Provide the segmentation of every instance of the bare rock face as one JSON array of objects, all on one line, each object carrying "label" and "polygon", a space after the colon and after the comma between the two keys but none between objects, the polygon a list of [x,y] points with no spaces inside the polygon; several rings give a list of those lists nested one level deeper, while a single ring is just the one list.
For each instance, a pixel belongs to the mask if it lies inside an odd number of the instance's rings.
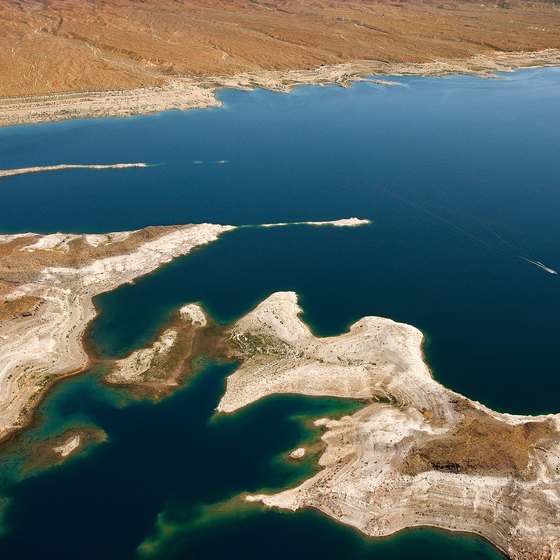
[{"label": "bare rock face", "polygon": [[369,404],[355,414],[336,420],[323,419],[316,422],[327,430],[323,437],[327,449],[319,461],[324,469],[298,487],[273,495],[249,496],[250,501],[260,500],[268,506],[291,509],[313,507],[372,536],[385,536],[408,527],[429,526],[481,535],[514,559],[560,558],[560,415],[533,417],[498,414],[445,388],[432,378],[421,353],[422,334],[416,328],[377,317],[365,317],[350,327],[350,331],[337,337],[316,338],[299,318],[296,294],[277,292],[229,329],[229,337],[243,363],[228,379],[226,391],[217,409],[228,413],[272,393],[295,393],[369,399]]}]

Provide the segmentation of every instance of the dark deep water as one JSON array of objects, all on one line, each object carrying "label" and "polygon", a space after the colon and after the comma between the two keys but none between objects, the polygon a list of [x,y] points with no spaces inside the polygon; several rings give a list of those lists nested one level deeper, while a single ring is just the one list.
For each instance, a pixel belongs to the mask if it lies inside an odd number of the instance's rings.
[{"label": "dark deep water", "polygon": [[[289,94],[222,91],[223,108],[120,119],[99,119],[0,129],[0,168],[73,163],[147,162],[159,165],[146,169],[54,172],[0,179],[0,232],[59,231],[96,232],[137,228],[147,225],[207,221],[240,224],[361,217],[372,219],[372,226],[349,229],[296,226],[274,229],[243,228],[135,283],[98,298],[101,314],[92,329],[93,342],[106,354],[120,355],[147,342],[173,309],[188,301],[199,301],[220,321],[233,320],[275,290],[297,290],[307,320],[319,335],[340,332],[365,314],[382,315],[417,326],[427,335],[426,354],[435,376],[447,386],[496,409],[518,413],[558,412],[559,367],[557,357],[560,280],[522,259],[530,259],[560,270],[560,69],[524,70],[495,81],[462,76],[443,79],[396,78],[403,86],[356,84],[349,89],[306,87]],[[76,422],[100,426],[110,439],[64,465],[19,482],[12,459],[0,464],[1,493],[9,498],[4,508],[0,558],[129,558],[152,551],[160,558],[298,558],[497,558],[495,551],[477,539],[429,530],[408,531],[383,541],[372,541],[313,512],[283,514],[242,507],[231,499],[242,492],[286,487],[310,474],[314,461],[293,466],[281,456],[315,434],[303,420],[353,410],[353,404],[329,399],[282,397],[268,399],[230,417],[212,417],[228,367],[210,365],[186,388],[160,404],[123,403],[123,396],[100,386],[92,373],[59,384],[41,407],[40,424],[23,437],[37,440]]]}]

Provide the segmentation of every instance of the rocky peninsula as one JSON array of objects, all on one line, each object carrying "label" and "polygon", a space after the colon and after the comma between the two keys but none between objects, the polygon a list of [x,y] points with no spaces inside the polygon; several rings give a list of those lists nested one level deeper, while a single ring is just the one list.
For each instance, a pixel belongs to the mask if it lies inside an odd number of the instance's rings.
[{"label": "rocky peninsula", "polygon": [[320,419],[315,423],[323,427],[326,450],[319,462],[322,470],[298,487],[273,495],[252,495],[246,499],[285,509],[314,508],[373,537],[387,536],[408,527],[425,526],[479,534],[513,559],[531,560],[560,557],[560,415],[518,416],[497,413],[446,388],[433,379],[422,355],[423,334],[415,327],[378,317],[366,317],[353,324],[347,333],[327,338],[315,337],[301,320],[295,292],[274,293],[229,329],[227,335],[241,366],[228,377],[226,389],[217,411],[232,412],[268,395],[285,393],[360,399],[366,404],[356,413],[338,420]]}]

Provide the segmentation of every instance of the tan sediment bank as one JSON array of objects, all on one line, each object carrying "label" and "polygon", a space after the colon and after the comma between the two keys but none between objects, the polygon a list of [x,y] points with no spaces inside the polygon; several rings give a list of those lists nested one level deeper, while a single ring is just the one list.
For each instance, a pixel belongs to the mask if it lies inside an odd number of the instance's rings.
[{"label": "tan sediment bank", "polygon": [[213,91],[189,80],[166,81],[164,85],[145,87],[129,90],[99,91],[72,93],[61,93],[43,96],[0,99],[0,126],[5,126],[83,118],[116,117],[124,117],[140,114],[151,113],[175,109],[183,110],[219,106]]},{"label": "tan sediment bank", "polygon": [[[519,68],[554,66],[560,65],[560,49],[549,49],[536,52],[498,52],[489,54],[479,54],[466,59],[440,59],[432,62],[414,63],[402,63],[360,60],[306,70],[261,70],[234,75],[197,78],[189,77],[165,78],[163,84],[129,90],[99,91],[63,93],[34,97],[0,98],[0,126],[4,126],[70,119],[101,117],[121,117],[172,110],[183,110],[221,106],[214,94],[221,89],[236,89],[247,90],[257,88],[286,92],[299,85],[325,85],[332,84],[346,87],[357,81],[366,80],[393,86],[397,82],[384,80],[382,76],[405,76],[409,75],[428,76],[442,76],[452,74],[470,74],[489,77],[496,72],[509,72]],[[380,79],[369,78],[380,75]]]},{"label": "tan sediment bank", "polygon": [[80,454],[92,444],[97,444],[107,440],[107,435],[102,429],[91,426],[76,426],[67,430],[60,435],[45,439],[34,443],[28,453],[28,458],[24,466],[24,473],[32,472],[63,463],[70,458]]},{"label": "tan sediment bank", "polygon": [[560,415],[532,417],[496,413],[443,387],[432,378],[422,356],[422,333],[413,327],[377,317],[364,317],[339,337],[316,338],[298,316],[300,312],[295,293],[275,293],[229,329],[229,338],[242,364],[229,378],[217,411],[231,412],[271,394],[285,393],[367,399],[369,403],[355,414],[335,420],[321,419],[315,423],[327,429],[322,439],[327,447],[319,462],[322,470],[296,488],[273,495],[248,496],[248,501],[259,501],[269,506],[294,510],[307,507],[317,508],[340,522],[353,526],[370,536],[385,536],[409,527],[429,526],[481,535],[513,559],[560,558]]},{"label": "tan sediment bank", "polygon": [[[175,258],[185,255],[195,248],[216,240],[222,233],[233,230],[234,226],[210,224],[150,227],[137,231],[102,234],[60,234],[38,235],[29,233],[0,236],[0,441],[26,424],[34,407],[50,385],[65,376],[82,371],[88,366],[89,357],[84,347],[83,335],[87,326],[96,314],[92,299],[98,294],[112,290],[154,270]],[[212,332],[201,310],[193,304],[180,309],[174,328],[184,336],[179,337],[171,330],[151,349],[138,352],[131,358],[119,361],[108,380],[115,383],[134,382],[146,390],[148,378],[153,382],[152,393],[163,395],[179,382],[192,345],[205,344]],[[205,337],[198,337],[198,330],[204,330]],[[180,349],[174,344],[175,340],[182,342]]]},{"label": "tan sediment bank", "polygon": [[105,164],[61,164],[49,166],[40,166],[24,168],[10,169],[0,169],[0,178],[24,174],[65,170],[72,169],[89,169],[98,170],[115,169],[138,168],[143,168],[148,167],[148,163],[127,163]]}]

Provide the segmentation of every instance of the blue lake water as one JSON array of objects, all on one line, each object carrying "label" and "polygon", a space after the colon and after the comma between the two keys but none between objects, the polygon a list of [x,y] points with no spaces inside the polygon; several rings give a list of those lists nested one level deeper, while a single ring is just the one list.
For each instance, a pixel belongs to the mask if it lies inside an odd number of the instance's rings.
[{"label": "blue lake water", "polygon": [[[92,327],[91,340],[104,354],[121,355],[147,342],[178,304],[199,300],[218,321],[232,321],[275,290],[297,290],[306,320],[321,335],[341,332],[363,315],[379,315],[416,325],[426,334],[426,356],[435,376],[447,386],[498,410],[519,413],[557,412],[560,369],[557,354],[560,280],[524,260],[530,259],[560,270],[560,69],[523,70],[494,81],[462,76],[441,79],[395,78],[400,87],[358,82],[348,89],[304,86],[289,93],[221,91],[222,108],[119,119],[95,119],[0,129],[0,168],[76,163],[149,162],[151,168],[103,171],[77,170],[18,176],[0,180],[0,232],[113,231],[160,224],[203,222],[242,224],[362,217],[372,219],[372,226],[349,229],[294,226],[276,229],[243,228],[133,284],[97,298],[100,315]],[[371,541],[312,512],[285,514],[217,505],[244,491],[282,487],[308,475],[314,465],[290,466],[278,458],[312,433],[296,417],[312,418],[341,411],[350,404],[320,399],[274,398],[219,422],[211,418],[227,368],[209,365],[186,389],[160,404],[122,404],[89,373],[59,385],[43,403],[39,423],[27,437],[40,437],[76,420],[100,425],[110,439],[83,457],[23,481],[14,480],[4,462],[5,528],[0,554],[7,558],[128,558],[151,549],[161,558],[261,558],[265,548],[274,559],[288,550],[297,558],[496,558],[496,552],[476,538],[423,530],[406,532],[387,540]]]}]

